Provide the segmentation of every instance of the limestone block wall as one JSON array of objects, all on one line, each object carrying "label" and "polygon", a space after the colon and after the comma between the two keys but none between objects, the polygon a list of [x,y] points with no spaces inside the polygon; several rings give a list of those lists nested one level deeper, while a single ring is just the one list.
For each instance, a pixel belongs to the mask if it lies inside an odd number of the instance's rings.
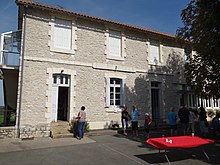
[{"label": "limestone block wall", "polygon": [[16,138],[16,132],[15,127],[0,127],[0,139],[7,138]]},{"label": "limestone block wall", "polygon": [[[149,37],[144,33],[137,32],[116,27],[115,28],[123,31],[123,49],[125,55],[123,60],[116,60],[107,58],[106,51],[106,29],[111,28],[110,26],[103,23],[98,23],[82,19],[77,19],[69,16],[52,13],[45,11],[37,11],[37,8],[35,12],[31,11],[28,12],[27,22],[25,51],[23,88],[21,110],[21,134],[23,138],[29,138],[39,136],[49,136],[50,126],[49,120],[51,108],[48,104],[51,104],[49,86],[52,80],[52,74],[64,70],[64,73],[72,73],[71,78],[73,81],[70,92],[71,90],[69,119],[73,118],[78,112],[83,104],[86,107],[87,117],[91,129],[96,129],[107,128],[111,122],[116,122],[121,123],[121,111],[115,111],[105,105],[105,75],[109,74],[125,78],[126,82],[126,103],[130,111],[133,104],[137,104],[141,114],[140,120],[143,121],[145,112],[151,112],[151,81],[157,81],[161,83],[161,113],[165,119],[170,106],[177,106],[177,97],[175,85],[173,82],[176,78],[174,72],[166,72],[171,67],[165,65],[169,56],[174,51],[180,52],[180,56],[183,55],[182,49],[171,46],[162,40],[163,45],[161,50],[163,59],[162,68],[158,71],[156,66],[151,67],[148,63],[149,56],[148,51]],[[75,44],[74,51],[66,53],[52,50],[51,43],[53,32],[52,18],[57,17],[61,18],[73,20],[74,32],[74,40]]]},{"label": "limestone block wall", "polygon": [[49,137],[50,135],[51,128],[49,124],[38,124],[36,125],[23,125],[20,129],[20,138],[23,139],[31,139],[37,137]]}]

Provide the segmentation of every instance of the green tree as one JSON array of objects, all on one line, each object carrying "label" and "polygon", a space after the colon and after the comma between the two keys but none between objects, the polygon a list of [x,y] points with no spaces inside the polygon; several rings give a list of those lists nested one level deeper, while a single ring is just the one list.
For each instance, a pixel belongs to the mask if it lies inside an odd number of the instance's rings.
[{"label": "green tree", "polygon": [[[186,53],[188,61],[185,65],[185,72],[187,83],[191,85],[196,94],[204,96],[215,96],[220,98],[220,0],[192,0],[188,5],[188,7],[182,11],[181,15],[184,26],[177,30],[177,36],[182,40],[186,41],[185,43]],[[190,54],[192,49],[197,53],[194,55]]]}]

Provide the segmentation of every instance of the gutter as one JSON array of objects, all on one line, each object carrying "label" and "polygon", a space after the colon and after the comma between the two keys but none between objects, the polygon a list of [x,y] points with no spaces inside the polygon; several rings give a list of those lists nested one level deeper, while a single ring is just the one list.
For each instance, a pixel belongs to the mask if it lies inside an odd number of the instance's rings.
[{"label": "gutter", "polygon": [[21,106],[22,97],[23,83],[23,78],[24,62],[24,56],[25,44],[26,28],[26,20],[27,14],[26,7],[25,5],[23,6],[24,12],[23,16],[24,20],[23,33],[22,37],[23,39],[22,47],[21,51],[22,49],[21,64],[21,68],[20,73],[21,71],[20,79],[20,83],[19,98],[19,105],[16,117],[17,121],[16,131],[17,133],[17,138],[20,138],[20,122]]}]

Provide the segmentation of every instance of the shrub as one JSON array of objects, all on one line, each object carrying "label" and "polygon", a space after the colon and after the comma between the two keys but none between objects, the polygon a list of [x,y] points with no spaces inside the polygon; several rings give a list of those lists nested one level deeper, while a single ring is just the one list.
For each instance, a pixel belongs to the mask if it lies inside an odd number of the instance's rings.
[{"label": "shrub", "polygon": [[[78,124],[78,120],[77,119],[73,119],[72,121],[71,119],[71,132],[75,133],[74,134],[78,132],[77,127]],[[84,128],[84,132],[89,132],[89,123],[87,122],[85,122]]]}]

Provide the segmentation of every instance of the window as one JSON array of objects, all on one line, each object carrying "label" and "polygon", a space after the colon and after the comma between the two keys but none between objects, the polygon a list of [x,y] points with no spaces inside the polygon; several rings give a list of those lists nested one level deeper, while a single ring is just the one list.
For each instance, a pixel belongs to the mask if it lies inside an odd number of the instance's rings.
[{"label": "window", "polygon": [[152,81],[151,83],[151,87],[154,88],[158,88],[159,87],[159,83],[157,82]]},{"label": "window", "polygon": [[126,94],[125,89],[125,81],[124,79],[116,78],[106,78],[106,106],[109,107],[109,106],[116,107],[120,107],[120,106],[125,104],[125,99],[126,97],[125,92]]},{"label": "window", "polygon": [[3,33],[1,34],[0,45],[0,62],[2,65],[17,66],[19,65],[20,50],[21,42],[21,31],[18,31],[14,32],[9,32]]},{"label": "window", "polygon": [[76,23],[75,19],[70,17],[65,19],[59,19],[58,17],[52,16],[51,17],[51,21],[49,22],[50,28],[48,35],[49,35],[51,40],[48,42],[49,48],[50,46],[50,51],[55,52],[63,53],[68,54],[75,54],[75,52],[77,49],[76,41],[77,37],[77,33],[76,32],[77,30]]},{"label": "window", "polygon": [[197,101],[199,102],[197,103],[198,107],[215,108],[219,108],[219,99],[215,97],[211,97],[203,98],[199,96]]},{"label": "window", "polygon": [[197,106],[200,107],[204,107],[203,102],[203,98],[200,96],[198,96],[197,99]]},{"label": "window", "polygon": [[149,63],[155,65],[157,65],[160,61],[160,53],[159,42],[155,40],[151,40],[150,43],[149,59]]},{"label": "window", "polygon": [[213,107],[211,105],[211,103],[212,99],[210,97],[206,97],[208,98],[204,99],[206,109],[207,108]]},{"label": "window", "polygon": [[110,105],[119,106],[121,102],[121,80],[119,79],[110,79]]},{"label": "window", "polygon": [[58,74],[54,74],[53,77],[53,84],[65,86],[68,86],[69,84],[70,77],[69,76],[64,74],[60,75]]},{"label": "window", "polygon": [[109,56],[120,57],[121,57],[122,52],[120,51],[122,51],[121,48],[121,38],[122,40],[121,32],[117,31],[109,30],[109,39],[108,44],[109,42],[108,49],[109,53],[108,51]]},{"label": "window", "polygon": [[189,107],[196,107],[196,96],[193,94],[189,94],[188,97],[188,101]]},{"label": "window", "polygon": [[215,108],[219,108],[219,99],[215,97],[213,97],[213,107]]},{"label": "window", "polygon": [[54,30],[54,47],[57,48],[71,50],[72,48],[72,22],[67,20],[57,19],[56,17],[55,21]]}]

